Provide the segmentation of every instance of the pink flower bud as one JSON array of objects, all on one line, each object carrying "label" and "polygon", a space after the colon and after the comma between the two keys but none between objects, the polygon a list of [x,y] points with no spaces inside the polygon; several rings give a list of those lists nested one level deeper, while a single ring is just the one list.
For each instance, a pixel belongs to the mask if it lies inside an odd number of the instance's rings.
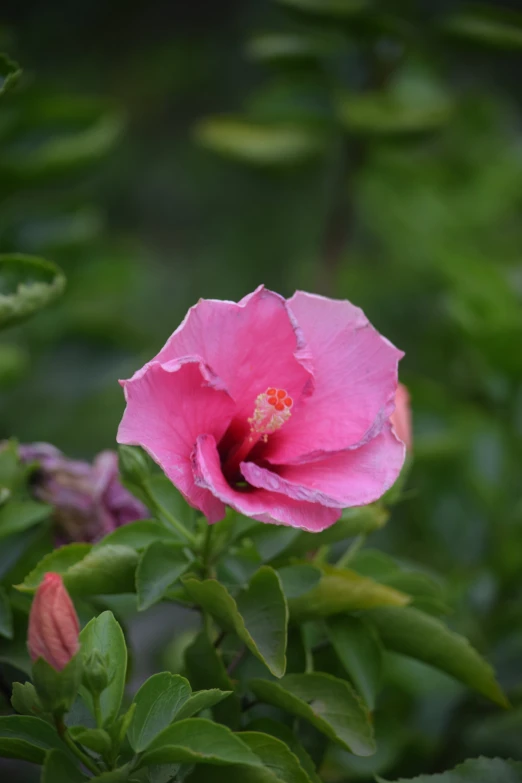
[{"label": "pink flower bud", "polygon": [[32,604],[29,620],[28,637],[28,648],[32,661],[42,658],[56,670],[61,671],[79,650],[79,621],[72,601],[63,583],[62,577],[57,573],[46,573],[37,591]]},{"label": "pink flower bud", "polygon": [[412,447],[412,426],[411,417],[410,398],[408,390],[403,384],[399,384],[397,390],[395,398],[395,410],[391,417],[391,422],[396,435],[399,439],[403,441],[409,452]]}]

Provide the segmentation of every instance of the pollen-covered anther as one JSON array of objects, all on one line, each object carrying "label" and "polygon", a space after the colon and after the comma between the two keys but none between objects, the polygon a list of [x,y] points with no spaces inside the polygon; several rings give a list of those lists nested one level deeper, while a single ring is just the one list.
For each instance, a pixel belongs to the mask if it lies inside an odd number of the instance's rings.
[{"label": "pollen-covered anther", "polygon": [[249,420],[252,431],[266,435],[273,433],[277,430],[288,420],[291,415],[291,408],[293,404],[293,400],[285,389],[278,389],[274,387],[269,387],[265,392],[259,395],[256,399],[256,404],[253,416]]}]

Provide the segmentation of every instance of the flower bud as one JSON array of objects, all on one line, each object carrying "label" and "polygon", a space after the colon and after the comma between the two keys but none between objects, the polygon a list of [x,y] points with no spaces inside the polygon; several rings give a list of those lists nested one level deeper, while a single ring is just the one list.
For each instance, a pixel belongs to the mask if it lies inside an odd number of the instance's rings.
[{"label": "flower bud", "polygon": [[28,647],[31,658],[35,663],[40,657],[57,671],[61,671],[79,651],[79,621],[71,599],[63,583],[62,577],[56,573],[46,573],[35,595],[30,612],[28,634]]},{"label": "flower bud", "polygon": [[107,663],[105,659],[99,651],[94,649],[87,658],[84,658],[83,664],[82,681],[84,686],[90,691],[92,695],[97,695],[101,694],[108,684],[108,680]]},{"label": "flower bud", "polygon": [[140,487],[145,479],[150,475],[151,471],[150,464],[144,452],[138,447],[122,445],[118,447],[119,465],[120,472],[123,479],[130,482],[134,485]]},{"label": "flower bud", "polygon": [[146,507],[132,496],[122,485],[119,478],[117,453],[106,450],[97,456],[92,464],[82,461],[69,459],[53,446],[43,443],[19,446],[20,457],[24,463],[36,463],[37,467],[31,478],[32,493],[36,498],[53,506],[57,543],[61,544],[73,541],[95,542],[121,525],[149,516]]},{"label": "flower bud", "polygon": [[411,417],[410,398],[408,390],[403,384],[399,384],[397,390],[395,398],[395,409],[390,419],[395,433],[399,439],[403,441],[408,451],[412,450],[412,426]]}]

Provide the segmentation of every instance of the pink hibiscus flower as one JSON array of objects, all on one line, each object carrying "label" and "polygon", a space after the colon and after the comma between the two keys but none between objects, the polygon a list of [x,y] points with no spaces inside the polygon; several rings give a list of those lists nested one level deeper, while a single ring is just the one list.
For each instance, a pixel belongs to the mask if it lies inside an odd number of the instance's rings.
[{"label": "pink hibiscus flower", "polygon": [[192,506],[198,508],[212,524],[225,516],[226,505],[252,518],[318,532],[339,520],[342,508],[367,504],[379,498],[395,482],[404,461],[404,444],[395,436],[390,422],[397,385],[397,365],[403,354],[373,328],[361,310],[349,303],[297,291],[288,301],[261,286],[238,303],[214,300],[199,300],[156,357],[123,384],[127,405],[118,433],[118,443],[142,446],[160,466]]}]

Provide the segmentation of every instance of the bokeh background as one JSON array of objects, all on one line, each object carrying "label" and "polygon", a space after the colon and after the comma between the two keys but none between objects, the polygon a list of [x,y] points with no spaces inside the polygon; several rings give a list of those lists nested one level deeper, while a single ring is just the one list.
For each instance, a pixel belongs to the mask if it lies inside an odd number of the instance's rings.
[{"label": "bokeh background", "polygon": [[[288,296],[297,288],[349,299],[363,308],[376,327],[406,352],[400,375],[410,389],[414,415],[414,461],[406,492],[387,527],[368,543],[421,565],[446,583],[452,624],[494,663],[515,707],[506,714],[427,668],[390,655],[385,693],[376,715],[380,743],[377,758],[361,761],[339,752],[325,767],[325,779],[333,782],[439,771],[468,756],[497,754],[522,759],[522,556],[522,18],[519,3],[473,6],[450,0],[193,0],[186,2],[8,0],[2,4],[0,46],[24,66],[24,78],[0,105],[0,252],[36,253],[61,265],[69,283],[65,297],[26,325],[3,333],[0,349],[0,437],[50,441],[74,457],[88,457],[113,445],[124,402],[118,383],[154,354],[199,297],[238,299],[261,283]],[[179,626],[168,629],[174,669]],[[145,652],[158,665],[169,665],[168,656],[150,648]],[[156,642],[155,618],[152,612],[147,637]]]}]

